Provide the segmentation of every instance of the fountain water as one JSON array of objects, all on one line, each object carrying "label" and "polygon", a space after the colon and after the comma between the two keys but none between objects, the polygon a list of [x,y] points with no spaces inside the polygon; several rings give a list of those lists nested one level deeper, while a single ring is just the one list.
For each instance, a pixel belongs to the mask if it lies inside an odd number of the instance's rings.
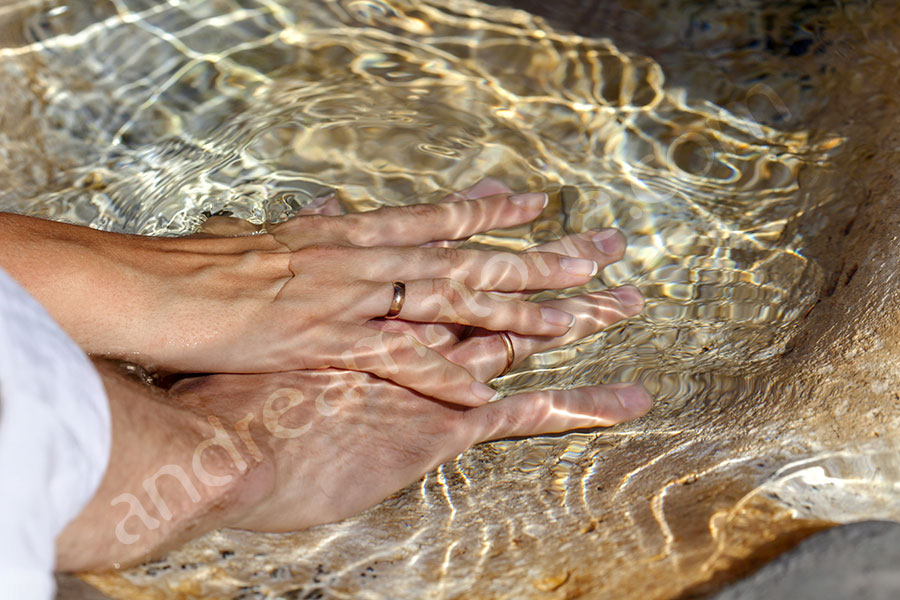
[{"label": "fountain water", "polygon": [[0,77],[11,84],[0,100],[0,208],[107,229],[157,236],[192,232],[208,214],[224,211],[256,222],[281,220],[325,193],[336,191],[349,211],[427,200],[491,174],[518,189],[549,189],[553,202],[534,227],[476,237],[472,245],[515,249],[603,224],[623,228],[631,244],[625,261],[606,270],[589,289],[634,282],[650,298],[644,315],[572,346],[538,356],[501,381],[508,392],[639,378],[656,395],[656,408],[645,419],[608,430],[485,444],[434,471],[381,505],[344,522],[283,536],[216,531],[155,562],[120,573],[86,575],[87,580],[114,597],[298,597],[675,598],[713,590],[813,532],[836,523],[872,518],[900,520],[900,398],[896,326],[897,220],[892,169],[900,140],[893,83],[900,72],[900,52],[893,46],[900,9],[866,2],[651,2],[480,3],[473,0],[229,0],[164,2],[116,0],[101,3],[24,1],[0,11]]}]

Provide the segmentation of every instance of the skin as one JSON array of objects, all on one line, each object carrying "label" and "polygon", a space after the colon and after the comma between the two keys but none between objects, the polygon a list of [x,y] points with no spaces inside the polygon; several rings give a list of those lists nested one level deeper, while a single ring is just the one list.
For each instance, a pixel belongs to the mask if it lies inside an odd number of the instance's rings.
[{"label": "skin", "polygon": [[[233,527],[270,532],[291,531],[346,518],[377,503],[478,442],[502,438],[534,435],[610,425],[638,417],[650,410],[650,399],[640,385],[620,384],[518,394],[484,406],[464,407],[442,402],[365,373],[333,370],[304,371],[257,375],[216,375],[182,380],[165,393],[125,379],[110,364],[99,364],[113,414],[113,449],[105,477],[94,499],[58,538],[58,569],[66,571],[99,570],[146,560],[217,527]],[[640,311],[640,303],[621,313],[610,292],[553,302],[576,315],[577,329],[559,337],[517,336],[518,356],[555,347]],[[435,348],[483,378],[495,376],[505,365],[505,358],[498,361],[494,335],[461,340],[447,337]],[[161,477],[158,489],[169,513],[166,519],[144,486],[164,466],[183,469],[198,492],[194,501],[174,477]],[[203,441],[215,438],[214,423],[233,445],[235,455],[220,446],[210,446],[199,454],[206,481],[197,475],[193,460]],[[150,529],[123,504],[111,504],[124,493],[132,494],[158,526]],[[134,540],[125,544],[115,530],[119,522]],[[208,476],[225,478],[210,486]]]},{"label": "skin", "polygon": [[[407,282],[407,298],[400,316],[406,321],[466,325],[525,336],[560,336],[572,328],[573,316],[554,305],[529,302],[519,292],[582,286],[602,267],[621,258],[622,247],[606,253],[597,246],[558,245],[554,251],[540,250],[523,254],[458,249],[446,242],[493,229],[520,225],[539,216],[547,197],[542,194],[512,194],[504,185],[489,181],[438,204],[382,209],[361,214],[329,215],[327,210],[299,216],[261,235],[232,237],[156,238],[115,234],[0,212],[0,237],[7,241],[0,265],[34,295],[83,349],[92,354],[129,360],[152,368],[178,372],[258,373],[333,367],[368,372],[437,399],[468,406],[487,403],[495,393],[465,368],[411,336],[371,325],[391,307],[394,280]],[[416,370],[398,367],[416,363]]]},{"label": "skin", "polygon": [[[165,391],[139,384],[122,376],[111,363],[97,362],[109,399],[113,423],[113,448],[106,474],[93,500],[57,539],[58,569],[65,571],[100,570],[144,561],[212,529],[230,527],[272,532],[296,530],[346,518],[375,504],[475,444],[488,440],[610,425],[641,416],[650,409],[650,399],[640,385],[619,384],[521,394],[488,404],[467,399],[453,404],[443,395],[422,393],[421,379],[437,376],[436,389],[449,384],[436,372],[423,371],[421,355],[415,357],[415,369],[399,369],[390,380],[364,372],[332,369],[186,378]],[[400,320],[367,319],[362,325],[367,335],[404,337],[463,370],[477,381],[493,378],[506,367],[506,351],[500,336],[472,319],[459,319],[451,301],[429,316],[431,323],[418,322],[412,312]],[[528,310],[549,308],[574,316],[570,326],[556,336],[510,328],[517,364],[531,354],[567,344],[640,312],[644,302],[636,288],[623,288],[533,304]],[[519,304],[540,287],[527,273],[514,285],[500,273],[469,271],[470,253],[454,253],[463,229],[419,230],[415,240],[425,246],[405,255],[412,266],[392,262],[395,269],[428,267],[431,248],[458,266],[451,274],[475,285],[498,286],[504,293],[496,302]],[[566,237],[529,251],[521,263],[545,273],[548,256],[579,258],[605,265],[622,257],[625,239],[615,230],[599,230]],[[313,242],[290,229],[279,243],[293,248],[335,249],[345,242],[362,249],[365,240],[336,241],[332,227],[344,232],[337,221],[315,221],[315,227],[322,237]],[[470,211],[477,197],[508,199],[509,189],[489,179],[466,192],[447,198],[444,205]],[[221,219],[208,225],[211,233],[191,240],[209,242],[212,256],[240,238],[217,239],[214,234],[240,235],[250,229],[246,224]],[[303,217],[336,217],[341,212],[334,198],[310,209]],[[388,261],[393,254],[373,252],[372,264]],[[239,341],[252,358],[253,339]],[[418,384],[402,387],[404,373]],[[278,340],[276,328],[264,331]],[[288,314],[267,313],[286,320]],[[165,260],[152,266],[165,269]]]},{"label": "skin", "polygon": [[[372,328],[410,336],[439,352],[454,363],[466,365],[476,378],[488,380],[506,367],[506,347],[500,336],[489,330],[431,323],[425,324],[401,320],[373,320],[367,324]],[[576,316],[571,329],[548,345],[545,339],[507,332],[516,355],[510,368],[515,368],[530,355],[550,348],[568,344],[595,333],[624,318],[635,316],[643,309],[644,300],[638,289],[632,286],[623,287],[562,300],[547,301],[539,304],[568,312]],[[626,238],[616,229],[599,229],[569,236],[532,248],[528,252],[550,253],[593,260],[604,266],[622,259],[626,248]],[[514,193],[503,182],[485,178],[475,186],[459,194],[451,194],[442,200],[446,203],[458,202],[467,198],[486,197]],[[256,227],[245,221],[228,217],[214,217],[203,226],[204,235],[237,235],[255,231]],[[336,197],[328,195],[312,206],[305,208],[300,214],[324,214],[336,216],[344,213]],[[430,247],[456,248],[462,243],[458,240],[443,240],[429,243]],[[506,293],[507,298],[525,300],[530,296],[529,292]],[[481,359],[473,361],[473,354]]]},{"label": "skin", "polygon": [[[404,334],[437,351],[455,364],[466,364],[477,379],[488,380],[505,368],[506,348],[501,338],[491,330],[434,323],[416,323],[404,319],[394,320],[377,319],[367,322],[368,327],[396,334]],[[620,288],[585,295],[572,299],[542,302],[540,307],[552,307],[566,312],[568,307],[577,306],[576,319],[568,332],[557,338],[554,347],[574,342],[624,318],[638,315],[643,307],[643,297],[634,286],[624,286]],[[622,233],[614,229],[599,229],[569,236],[532,248],[527,252],[549,253],[595,261],[603,267],[624,257],[626,241]],[[242,220],[229,217],[213,217],[204,224],[201,236],[247,235],[258,230],[258,226]],[[441,202],[452,203],[467,199],[512,194],[512,190],[499,180],[485,179],[468,190],[445,197]],[[515,350],[515,358],[511,368],[516,367],[529,355],[547,348],[542,339],[507,331]],[[301,211],[301,215],[322,214],[332,216],[344,215],[344,211],[335,196],[327,196]],[[458,239],[428,242],[429,247],[457,248],[461,243]],[[526,300],[536,290],[503,294],[507,299]],[[470,360],[473,349],[477,349],[488,365],[477,365]],[[477,406],[483,402],[475,401],[462,404]]]}]

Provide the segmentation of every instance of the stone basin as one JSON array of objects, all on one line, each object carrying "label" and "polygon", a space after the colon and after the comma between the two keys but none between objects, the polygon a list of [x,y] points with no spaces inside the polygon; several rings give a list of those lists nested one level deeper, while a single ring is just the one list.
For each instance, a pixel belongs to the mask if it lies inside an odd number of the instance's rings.
[{"label": "stone basin", "polygon": [[[208,214],[223,210],[254,221],[280,219],[325,191],[336,190],[351,210],[430,198],[490,173],[518,188],[548,188],[554,201],[533,229],[478,239],[481,245],[514,248],[602,223],[620,226],[633,242],[625,262],[606,271],[597,286],[636,282],[650,299],[645,316],[573,347],[537,357],[499,382],[508,391],[636,378],[658,395],[655,409],[642,420],[610,429],[482,444],[358,517],[293,534],[262,535],[239,531],[216,531],[154,562],[127,571],[79,576],[112,598],[577,598],[669,599],[705,596],[750,573],[819,530],[861,520],[900,520],[900,260],[898,184],[894,177],[900,143],[898,99],[900,6],[864,2],[680,1],[443,2],[438,0],[163,3],[47,3],[23,1],[0,8],[0,75],[9,87],[0,100],[0,208],[154,236],[188,233]],[[191,112],[226,78],[228,106],[204,121]],[[425,115],[438,134],[424,142],[401,123]],[[377,160],[371,145],[385,139],[412,151]],[[247,50],[215,63],[223,79],[209,78],[205,55],[226,54],[242,43]],[[112,47],[132,38],[142,64],[122,62]],[[372,107],[336,101],[336,97],[370,91]],[[218,16],[220,36],[186,34]],[[226,180],[181,172],[210,170],[213,157]],[[398,109],[389,123],[370,121],[387,107]],[[306,155],[281,152],[302,144],[317,149]],[[430,101],[396,95],[415,87]],[[162,45],[160,31],[174,33],[178,43]],[[348,67],[327,63],[340,49]],[[347,123],[379,127],[377,137]]]}]

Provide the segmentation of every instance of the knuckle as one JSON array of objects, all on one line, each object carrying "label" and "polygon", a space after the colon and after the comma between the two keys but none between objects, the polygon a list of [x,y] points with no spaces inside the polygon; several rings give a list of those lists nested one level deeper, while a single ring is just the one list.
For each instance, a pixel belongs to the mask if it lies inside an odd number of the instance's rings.
[{"label": "knuckle", "polygon": [[506,410],[494,407],[492,409],[480,413],[476,412],[471,413],[473,417],[477,415],[479,423],[484,426],[488,434],[492,436],[497,432],[501,432],[506,430]]},{"label": "knuckle", "polygon": [[537,272],[543,277],[547,277],[551,276],[553,271],[547,259],[555,261],[554,267],[558,266],[558,257],[548,253],[538,252],[526,253],[522,258],[524,263],[524,270]]},{"label": "knuckle", "polygon": [[436,389],[449,389],[463,382],[469,381],[471,377],[464,368],[454,364],[447,360],[439,359],[428,365],[432,381],[436,382]]},{"label": "knuckle", "polygon": [[509,252],[497,252],[491,256],[484,266],[484,273],[491,275],[492,284],[503,280],[505,289],[520,291],[527,288],[531,275],[533,256],[522,256]]},{"label": "knuckle", "polygon": [[432,249],[434,256],[441,264],[448,264],[453,267],[458,267],[463,261],[463,253],[457,249],[449,247],[439,247]]},{"label": "knuckle", "polygon": [[[524,330],[533,330],[542,324],[543,320],[540,314],[531,310],[524,302],[516,301],[505,301],[502,306],[494,303],[485,310],[485,318],[490,320],[492,329],[501,330],[510,330],[520,332]],[[500,336],[494,336],[499,340]]]},{"label": "knuckle", "polygon": [[[581,241],[584,234],[582,236],[570,235],[565,235],[559,239],[559,245],[562,251],[557,253],[567,256],[581,256],[586,253],[582,251],[577,241]],[[590,238],[584,238],[585,241],[592,243]]]},{"label": "knuckle", "polygon": [[298,218],[298,226],[302,226],[304,228],[313,228],[321,230],[321,229],[330,228],[332,218],[321,215],[305,215]]},{"label": "knuckle", "polygon": [[510,307],[516,316],[533,322],[538,321],[543,322],[542,307],[539,303],[523,300],[507,299],[503,301]]},{"label": "knuckle", "polygon": [[320,239],[342,239],[345,237],[341,233],[345,228],[355,229],[352,226],[357,215],[346,215],[339,218],[323,215],[306,215],[297,218],[295,226],[305,232],[309,232]]},{"label": "knuckle", "polygon": [[518,410],[514,410],[505,406],[502,410],[489,411],[485,416],[487,428],[492,432],[502,432],[504,435],[515,431],[520,428],[522,421],[521,416]]},{"label": "knuckle", "polygon": [[452,305],[458,304],[462,299],[462,293],[460,284],[448,278],[433,279],[433,293],[442,297]]},{"label": "knuckle", "polygon": [[[371,246],[377,238],[377,233],[385,231],[383,226],[376,226],[370,221],[367,222],[367,213],[353,213],[340,216],[340,228],[339,232],[333,227],[331,232],[337,236],[338,232],[342,238],[358,246]],[[327,220],[326,225],[332,222]],[[325,217],[328,219],[333,219],[333,217]],[[380,211],[374,211],[376,214]]]}]

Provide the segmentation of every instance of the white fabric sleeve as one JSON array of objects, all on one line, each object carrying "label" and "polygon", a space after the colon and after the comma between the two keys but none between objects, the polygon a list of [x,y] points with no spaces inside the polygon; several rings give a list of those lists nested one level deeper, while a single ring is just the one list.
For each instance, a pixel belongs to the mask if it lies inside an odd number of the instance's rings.
[{"label": "white fabric sleeve", "polygon": [[0,598],[47,600],[54,596],[55,540],[67,523],[79,514],[98,488],[109,458],[111,439],[109,406],[101,379],[88,358],[54,321],[44,309],[4,272],[0,269]]}]

